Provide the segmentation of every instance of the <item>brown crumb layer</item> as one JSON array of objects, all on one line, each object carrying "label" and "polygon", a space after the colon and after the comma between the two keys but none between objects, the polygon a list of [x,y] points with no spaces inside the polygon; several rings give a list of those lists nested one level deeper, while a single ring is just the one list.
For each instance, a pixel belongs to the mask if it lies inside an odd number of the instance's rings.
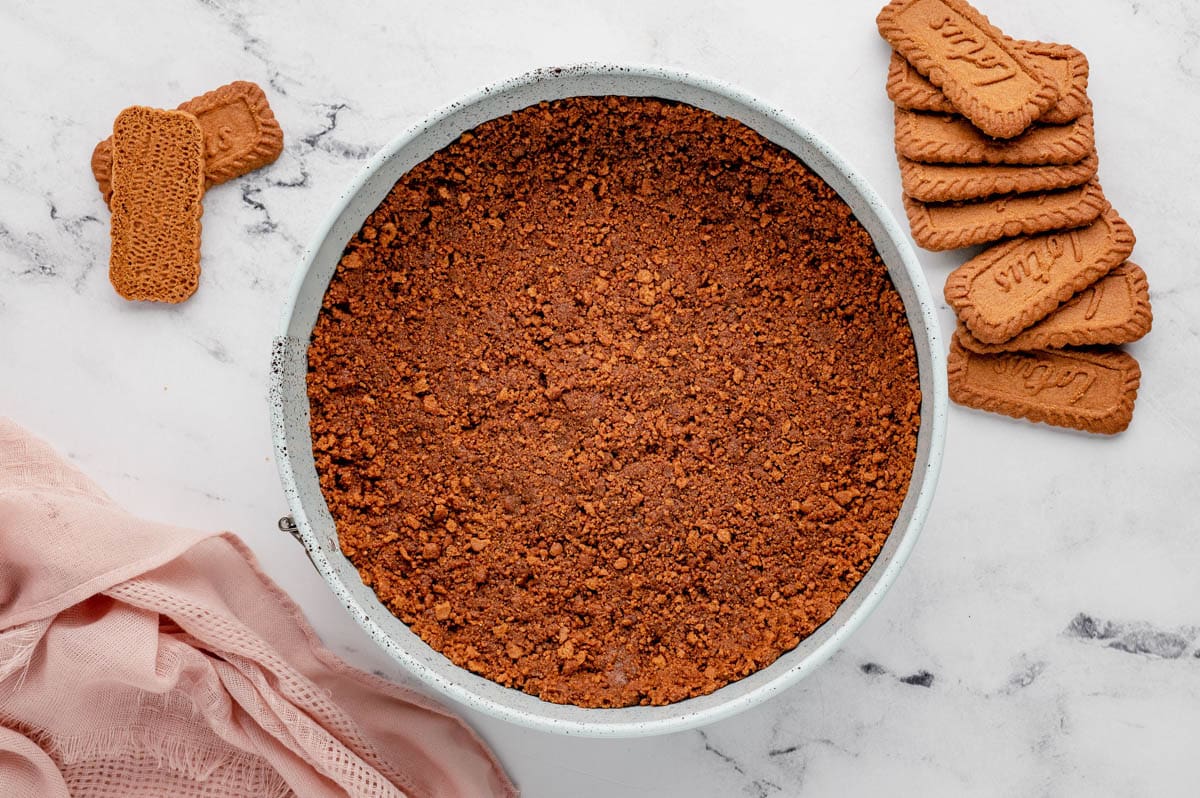
[{"label": "brown crumb layer", "polygon": [[913,343],[900,299],[865,230],[831,188],[794,157],[741,124],[695,108],[653,99],[599,97],[543,103],[481,125],[406,174],[351,240],[328,289],[309,349],[309,393],[316,467],[346,555],[386,605],[430,645],[462,667],[550,701],[592,707],[663,704],[707,693],[766,666],[826,621],[869,568],[892,527],[912,474],[921,399]]}]

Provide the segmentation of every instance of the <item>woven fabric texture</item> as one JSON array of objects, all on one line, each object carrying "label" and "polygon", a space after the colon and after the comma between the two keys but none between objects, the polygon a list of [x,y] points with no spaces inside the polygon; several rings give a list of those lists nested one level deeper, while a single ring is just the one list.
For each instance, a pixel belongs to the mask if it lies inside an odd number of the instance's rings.
[{"label": "woven fabric texture", "polygon": [[0,418],[0,794],[9,798],[132,798],[170,795],[179,798],[385,797],[440,798],[512,796],[517,793],[491,754],[469,728],[425,697],[347,666],[322,646],[297,606],[259,568],[250,551],[232,533],[213,534],[144,521],[126,513],[43,443],[9,421]]}]

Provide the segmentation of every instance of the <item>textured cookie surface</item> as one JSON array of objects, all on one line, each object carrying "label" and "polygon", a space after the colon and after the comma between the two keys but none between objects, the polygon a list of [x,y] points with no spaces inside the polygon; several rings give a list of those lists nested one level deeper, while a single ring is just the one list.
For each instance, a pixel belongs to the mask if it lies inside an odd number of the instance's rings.
[{"label": "textured cookie surface", "polygon": [[1141,376],[1137,361],[1126,353],[1114,350],[1053,350],[991,354],[980,354],[966,349],[956,337],[952,342],[948,361],[949,393],[952,400],[963,405],[1020,418],[1096,433],[1114,434],[1126,429],[1131,419]]},{"label": "textured cookie surface", "polygon": [[110,136],[102,140],[95,147],[91,158],[90,165],[100,191],[106,204],[111,202],[112,188],[112,140]]},{"label": "textured cookie surface", "polygon": [[[1056,103],[1038,118],[1040,123],[1063,124],[1072,121],[1086,111],[1089,65],[1083,53],[1072,46],[1031,41],[1013,40],[1013,46],[1027,55],[1040,70],[1054,78],[1059,97]],[[900,107],[911,110],[940,113],[957,113],[957,109],[936,86],[923,76],[899,53],[893,52],[888,74],[887,91],[889,98]]]},{"label": "textured cookie surface", "polygon": [[[204,134],[206,162],[205,167],[206,186],[216,185],[272,163],[282,151],[284,137],[265,96],[259,85],[244,81],[236,81],[182,103],[177,108],[196,116]],[[111,139],[105,139],[96,146],[92,159],[92,170],[102,194],[108,202],[111,194],[110,174],[111,168]]]},{"label": "textured cookie surface", "polygon": [[1090,68],[1086,56],[1079,50],[1069,45],[1031,41],[1022,41],[1019,47],[1047,74],[1055,80],[1059,96],[1057,102],[1046,111],[1037,121],[1048,124],[1063,124],[1073,121],[1091,109],[1087,93]]},{"label": "textured cookie surface", "polygon": [[989,136],[1010,138],[1020,134],[1059,99],[1054,77],[1038,69],[1034,61],[965,0],[892,0],[877,16],[877,25],[882,36],[944,95],[955,108]]},{"label": "textured cookie surface", "polygon": [[1093,180],[1083,186],[1041,194],[1016,194],[978,201],[929,204],[903,197],[914,240],[922,247],[931,250],[945,250],[992,242],[1003,238],[1087,225],[1098,217],[1108,204],[1098,182]]},{"label": "textured cookie surface", "polygon": [[898,157],[899,166],[904,193],[911,198],[924,202],[944,202],[980,199],[1000,194],[1044,192],[1065,189],[1085,183],[1095,177],[1098,167],[1098,159],[1094,151],[1076,164],[1060,165],[1028,166],[1005,164],[929,164]]},{"label": "textured cookie surface", "polygon": [[1072,297],[1125,261],[1133,250],[1135,238],[1128,225],[1112,208],[1108,208],[1097,221],[1085,228],[1048,233],[1001,243],[985,251],[952,272],[945,282],[945,298],[978,340],[992,344],[1004,343],[1049,314]]},{"label": "textured cookie surface", "polygon": [[1025,351],[1075,346],[1118,345],[1138,340],[1149,332],[1153,322],[1146,275],[1140,267],[1127,261],[1113,270],[1045,318],[1003,344],[987,344],[980,341],[961,323],[956,334],[963,346],[973,351],[985,354],[1007,351]]},{"label": "textured cookie surface", "polygon": [[123,111],[116,118],[113,129],[110,280],[119,294],[127,299],[172,302],[182,302],[197,289],[200,271],[201,201],[204,189],[204,140],[198,121],[189,113],[134,106]]},{"label": "textured cookie surface", "polygon": [[1095,150],[1093,118],[1090,110],[1071,123],[1064,125],[1035,125],[1021,136],[1008,140],[996,140],[984,134],[963,117],[921,113],[897,108],[895,112],[895,145],[898,155],[913,160],[932,163],[971,163],[1032,165],[1077,163]]}]

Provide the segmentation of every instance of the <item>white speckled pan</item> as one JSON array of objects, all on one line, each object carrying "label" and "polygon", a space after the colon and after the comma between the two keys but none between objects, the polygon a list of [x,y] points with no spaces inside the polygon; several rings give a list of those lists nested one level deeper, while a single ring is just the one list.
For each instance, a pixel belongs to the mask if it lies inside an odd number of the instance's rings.
[{"label": "white speckled pan", "polygon": [[[450,699],[512,722],[553,733],[594,736],[629,737],[675,732],[713,722],[764,701],[812,672],[857,628],[880,601],[913,548],[934,494],[944,443],[948,402],[943,348],[934,305],[916,257],[900,227],[872,189],[830,147],[787,116],[735,90],[709,80],[662,68],[583,65],[535,72],[493,86],[452,105],[400,136],[375,157],[340,197],[308,249],[284,313],[282,334],[275,339],[271,384],[271,408],[277,462],[294,521],[294,532],[318,570],[358,624],[407,670]],[[348,240],[404,173],[478,124],[541,101],[581,95],[651,96],[682,102],[736,119],[798,156],[840,194],[871,234],[906,307],[917,351],[923,401],[916,463],[905,502],[891,534],[872,568],[827,623],[768,667],[705,696],[657,707],[594,709],[552,704],[497,684],[458,667],[423,642],[381,604],[340,551],[335,526],[319,488],[312,455],[305,381],[308,343],[326,288]]]}]

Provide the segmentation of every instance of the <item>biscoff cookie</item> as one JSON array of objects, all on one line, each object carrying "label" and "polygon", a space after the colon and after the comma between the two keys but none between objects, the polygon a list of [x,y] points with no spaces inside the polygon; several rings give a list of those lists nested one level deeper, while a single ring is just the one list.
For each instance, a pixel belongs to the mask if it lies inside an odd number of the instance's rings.
[{"label": "biscoff cookie", "polygon": [[881,35],[922,74],[941,90],[952,105],[988,136],[1010,138],[1020,134],[1056,103],[1058,96],[1055,78],[1039,69],[1034,60],[1018,48],[982,14],[964,0],[893,0],[878,14],[877,23]]},{"label": "biscoff cookie", "polygon": [[1089,112],[1091,107],[1087,92],[1090,72],[1090,66],[1083,52],[1069,45],[1036,41],[1021,41],[1019,47],[1031,57],[1041,70],[1055,79],[1059,95],[1058,100],[1036,121],[1046,124],[1066,124]]},{"label": "biscoff cookie", "polygon": [[90,162],[91,169],[106,204],[111,203],[112,187],[111,181],[112,165],[112,141],[110,136],[98,143],[94,149]]},{"label": "biscoff cookie", "polygon": [[956,334],[963,346],[975,352],[986,354],[1008,351],[1024,351],[1078,346],[1119,345],[1136,341],[1149,332],[1153,320],[1146,275],[1140,267],[1130,261],[1117,267],[1039,322],[1002,344],[987,344],[978,340],[961,322]]},{"label": "biscoff cookie", "polygon": [[1008,140],[997,140],[984,134],[963,117],[923,113],[897,108],[895,112],[895,147],[898,155],[916,161],[934,163],[1041,165],[1048,164],[1076,164],[1095,150],[1093,118],[1090,110],[1067,125],[1035,125],[1019,137]]},{"label": "biscoff cookie", "polygon": [[953,271],[946,280],[944,291],[946,300],[974,335],[986,344],[1002,344],[1046,316],[1127,259],[1134,247],[1135,237],[1128,224],[1110,206],[1092,225],[1074,230],[1053,232],[1006,242],[990,248]]},{"label": "biscoff cookie", "polygon": [[992,242],[1003,238],[1087,225],[1096,219],[1108,204],[1098,182],[1094,179],[1085,185],[1065,190],[1040,194],[1013,194],[975,202],[923,203],[906,196],[903,200],[914,240],[923,248],[931,250],[946,250]]},{"label": "biscoff cookie", "polygon": [[[283,136],[265,95],[258,85],[245,81],[236,81],[179,104],[178,110],[188,112],[197,118],[204,133],[206,162],[205,167],[206,188],[240,176],[274,162],[282,152]],[[96,146],[91,161],[92,170],[106,202],[111,198],[111,139],[105,139]]]},{"label": "biscoff cookie", "polygon": [[201,216],[204,187],[204,135],[195,117],[188,113],[135,106],[120,112],[114,123],[112,139],[112,198],[110,279],[117,292],[126,299],[179,303],[190,296],[197,289],[200,271]]},{"label": "biscoff cookie", "polygon": [[952,342],[948,360],[949,396],[956,403],[988,411],[1093,433],[1114,434],[1126,429],[1131,420],[1141,375],[1137,361],[1127,353],[1116,350],[1052,350],[980,354],[966,349],[956,336]]},{"label": "biscoff cookie", "polygon": [[[1058,101],[1036,120],[1045,124],[1065,124],[1077,118],[1087,110],[1088,61],[1082,52],[1071,46],[1033,41],[1012,40],[1013,46],[1030,57],[1037,67],[1054,78],[1059,96]],[[938,113],[957,113],[957,109],[936,86],[923,76],[899,53],[893,52],[889,66],[887,89],[888,96],[897,106],[910,110]]]},{"label": "biscoff cookie", "polygon": [[915,161],[899,156],[898,160],[904,193],[913,199],[923,202],[944,202],[974,200],[1001,194],[1021,194],[1060,190],[1084,184],[1096,176],[1098,168],[1098,157],[1094,151],[1078,163],[1066,165],[1024,166],[1005,164],[932,164]]}]

